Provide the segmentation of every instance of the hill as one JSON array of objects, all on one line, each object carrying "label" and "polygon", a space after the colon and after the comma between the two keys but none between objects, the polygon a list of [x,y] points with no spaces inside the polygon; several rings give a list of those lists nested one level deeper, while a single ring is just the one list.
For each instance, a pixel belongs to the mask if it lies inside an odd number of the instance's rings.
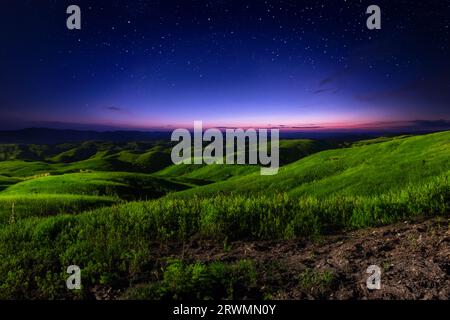
[{"label": "hill", "polygon": [[37,174],[48,173],[58,174],[90,170],[99,171],[118,171],[150,173],[161,169],[172,164],[170,157],[170,143],[162,141],[146,142],[115,142],[88,141],[81,143],[67,143],[55,145],[9,144],[0,144],[0,174],[11,176],[32,176]]},{"label": "hill", "polygon": [[418,183],[447,172],[450,168],[450,131],[419,136],[404,137],[382,141],[375,141],[356,144],[346,148],[328,150],[316,153],[280,168],[278,174],[273,176],[262,176],[257,172],[234,178],[233,180],[217,182],[206,186],[194,188],[181,193],[180,196],[207,196],[220,193],[255,194],[263,194],[283,192],[298,196],[314,196],[325,197],[333,195],[375,195],[394,190],[399,190],[410,183]]},{"label": "hill", "polygon": [[[54,145],[22,144],[0,144],[0,175],[25,177],[48,173],[55,174],[71,173],[89,170],[94,171],[113,171],[150,173],[158,171],[158,176],[180,179],[186,181],[195,181],[200,184],[223,180],[233,176],[255,171],[255,167],[248,167],[244,169],[240,166],[217,166],[213,169],[209,167],[203,168],[197,165],[189,166],[185,165],[179,166],[173,165],[170,156],[173,142],[159,141],[135,142],[87,141],[80,143],[66,143]],[[289,163],[315,152],[339,146],[336,142],[302,139],[280,140],[280,158],[281,164]]]},{"label": "hill", "polygon": [[71,173],[53,176],[47,175],[23,178],[10,178],[0,176],[0,224],[5,223],[13,215],[15,219],[36,216],[46,216],[61,213],[77,213],[90,209],[107,206],[125,201],[154,199],[169,193],[174,192],[188,188],[188,186],[161,178],[139,173],[113,172],[86,172],[82,173]]},{"label": "hill", "polygon": [[38,128],[26,128],[26,129],[6,131],[0,131],[0,143],[7,144],[58,144],[70,142],[80,142],[92,140],[103,141],[125,142],[128,141],[151,141],[171,138],[170,137],[170,131],[154,131],[150,132],[140,131],[93,131],[71,130],[60,129]]},{"label": "hill", "polygon": [[[171,165],[156,173],[158,176],[167,177],[199,185],[208,184],[212,182],[223,181],[235,177],[240,177],[252,173],[259,172],[259,167],[252,165],[193,165],[182,164],[178,165]],[[279,141],[279,149],[280,165],[284,165],[295,161],[317,152],[328,149],[340,147],[340,143],[336,141],[301,139],[284,139]]]},{"label": "hill", "polygon": [[157,198],[170,192],[178,191],[187,188],[186,186],[157,177],[145,174],[136,173],[114,172],[87,172],[85,173],[74,173],[52,176],[44,176],[26,180],[12,185],[0,192],[0,196],[7,195],[15,195],[24,194],[28,195],[37,194],[70,194],[103,196],[116,197],[127,200],[133,200]]},{"label": "hill", "polygon": [[[0,130],[0,144],[47,144],[51,145],[67,143],[78,143],[88,141],[130,142],[139,141],[145,141],[170,140],[171,130],[163,131],[137,131],[127,130],[103,131],[85,130],[57,129],[41,127],[16,130]],[[346,140],[351,141],[366,139],[379,136],[381,132],[360,132],[356,133],[348,132],[334,132],[330,131],[316,132],[300,132],[289,131],[285,132],[281,132],[281,138],[286,139],[311,139],[318,140],[339,138],[340,141]]]}]

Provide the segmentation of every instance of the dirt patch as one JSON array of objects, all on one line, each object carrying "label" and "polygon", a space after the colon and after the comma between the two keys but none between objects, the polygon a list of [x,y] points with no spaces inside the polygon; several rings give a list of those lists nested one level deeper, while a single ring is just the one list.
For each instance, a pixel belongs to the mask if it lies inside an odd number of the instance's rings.
[{"label": "dirt patch", "polygon": [[[184,259],[206,262],[215,261],[233,261],[241,259],[251,259],[257,267],[260,276],[258,281],[262,290],[268,298],[281,299],[431,299],[450,299],[450,219],[437,218],[431,220],[401,223],[384,227],[361,230],[340,235],[328,236],[315,241],[302,239],[277,242],[233,242],[226,245],[202,241],[194,241],[184,248]],[[366,284],[367,276],[366,270],[369,265],[378,265],[381,270],[381,290],[368,290]],[[305,286],[301,279],[309,273],[310,284]]]},{"label": "dirt patch", "polygon": [[[392,225],[355,231],[337,235],[325,236],[315,240],[301,239],[286,241],[241,241],[221,243],[197,239],[183,245],[176,243],[170,245],[154,247],[154,251],[160,257],[147,275],[133,281],[137,285],[151,281],[148,276],[161,270],[161,263],[169,258],[175,258],[188,262],[200,262],[207,263],[215,261],[232,262],[244,259],[252,260],[257,271],[258,294],[254,296],[242,296],[243,299],[265,298],[270,299],[433,299],[450,300],[450,218],[435,218],[427,220],[405,222]],[[381,290],[371,290],[367,288],[366,281],[369,276],[366,272],[369,265],[377,265],[381,270]],[[126,288],[116,289],[96,287],[91,291],[95,299],[120,299]]]}]

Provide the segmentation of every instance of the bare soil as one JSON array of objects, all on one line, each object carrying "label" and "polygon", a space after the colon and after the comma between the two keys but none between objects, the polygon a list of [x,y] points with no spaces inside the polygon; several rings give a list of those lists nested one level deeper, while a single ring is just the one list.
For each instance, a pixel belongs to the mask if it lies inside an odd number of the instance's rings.
[{"label": "bare soil", "polygon": [[[252,259],[255,263],[260,277],[258,281],[262,291],[266,291],[267,296],[274,299],[441,299],[446,300],[450,298],[450,218],[436,218],[423,221],[407,222],[376,228],[360,230],[339,235],[327,236],[314,241],[302,239],[277,242],[232,242],[225,251],[223,245],[204,242],[194,242],[184,249],[184,256],[189,259],[206,262],[211,261],[232,261],[242,259]],[[299,284],[299,276],[309,269],[318,274],[325,271],[333,273],[333,281],[325,288],[311,286],[306,288]],[[369,275],[366,271],[369,265],[378,265],[381,269],[381,290],[367,290],[366,281]]]},{"label": "bare soil", "polygon": [[[245,299],[330,299],[334,300],[349,299],[431,299],[450,300],[450,218],[440,218],[416,221],[406,221],[392,225],[349,232],[343,234],[324,236],[318,239],[299,239],[287,241],[239,241],[228,243],[221,243],[198,239],[184,245],[176,244],[157,249],[160,257],[164,260],[168,257],[182,259],[188,262],[199,261],[206,263],[214,261],[231,262],[244,259],[253,260],[257,273],[257,294],[243,297]],[[369,275],[366,271],[369,265],[378,265],[381,270],[381,290],[371,290],[367,288],[366,281]],[[92,293],[98,299],[119,299],[125,288],[115,290],[104,288],[95,288]],[[305,274],[319,275],[316,280],[306,284],[299,279]],[[333,276],[324,279],[319,276],[324,274]]]}]

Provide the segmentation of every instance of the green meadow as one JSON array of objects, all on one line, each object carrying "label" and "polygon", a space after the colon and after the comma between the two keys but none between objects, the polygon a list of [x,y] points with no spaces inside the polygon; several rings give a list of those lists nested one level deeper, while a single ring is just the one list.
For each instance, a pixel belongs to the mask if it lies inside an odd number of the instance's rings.
[{"label": "green meadow", "polygon": [[[448,216],[450,209],[450,131],[424,135],[389,137],[347,143],[296,139],[280,141],[280,158],[282,165],[277,175],[261,177],[259,167],[244,165],[172,165],[170,158],[171,144],[163,141],[140,143],[89,142],[51,146],[37,145],[0,145],[0,298],[54,299],[59,298],[92,298],[93,287],[122,288],[122,298],[174,299],[192,296],[200,299],[217,298],[240,298],[255,288],[255,271],[251,261],[199,263],[182,256],[177,260],[169,260],[162,249],[175,244],[183,245],[195,238],[224,244],[228,241],[288,240],[302,237],[317,239],[324,235],[423,217]],[[79,265],[83,271],[83,288],[79,291],[68,291],[65,286],[66,268],[72,264]]]}]

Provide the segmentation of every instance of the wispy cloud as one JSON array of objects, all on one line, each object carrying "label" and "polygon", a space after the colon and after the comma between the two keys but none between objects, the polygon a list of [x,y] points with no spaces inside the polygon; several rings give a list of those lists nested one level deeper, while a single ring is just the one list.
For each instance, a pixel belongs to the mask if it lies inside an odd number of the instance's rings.
[{"label": "wispy cloud", "polygon": [[104,108],[110,111],[117,112],[126,112],[126,110],[122,108],[115,106],[107,106]]},{"label": "wispy cloud", "polygon": [[321,80],[319,83],[319,87],[322,87],[328,84],[334,83],[349,72],[349,68],[342,68],[338,70],[337,70]]},{"label": "wispy cloud", "polygon": [[318,94],[328,92],[332,90],[333,89],[318,89],[312,92],[315,94]]}]

